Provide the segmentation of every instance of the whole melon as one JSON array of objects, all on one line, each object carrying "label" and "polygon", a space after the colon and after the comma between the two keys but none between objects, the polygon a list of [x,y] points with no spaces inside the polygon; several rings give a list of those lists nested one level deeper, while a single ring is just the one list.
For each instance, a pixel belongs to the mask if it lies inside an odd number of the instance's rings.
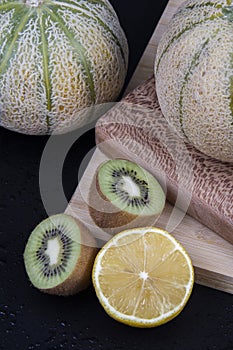
[{"label": "whole melon", "polygon": [[29,134],[50,134],[55,131],[59,133],[65,132],[70,125],[81,126],[85,121],[85,113],[77,113],[86,107],[96,104],[113,101],[117,98],[122,88],[126,74],[128,61],[128,48],[127,41],[116,14],[108,0],[0,0],[0,126],[19,132]]},{"label": "whole melon", "polygon": [[170,23],[159,44],[155,61],[155,71],[156,89],[161,110],[165,117],[174,127],[176,131],[201,152],[222,161],[233,162],[233,0],[215,0],[211,1],[203,0],[191,0],[185,2],[174,16]]}]

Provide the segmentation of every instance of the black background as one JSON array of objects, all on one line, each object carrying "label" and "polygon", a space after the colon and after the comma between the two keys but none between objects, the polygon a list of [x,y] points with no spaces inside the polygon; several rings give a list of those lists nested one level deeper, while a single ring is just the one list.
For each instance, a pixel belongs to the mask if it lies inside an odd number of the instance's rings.
[{"label": "black background", "polygon": [[[40,195],[39,186],[39,166],[42,153],[47,141],[48,137],[25,136],[0,128],[0,148],[1,166],[0,189],[1,193],[0,212],[0,349],[5,350],[48,349],[73,349],[92,350],[96,349],[111,350],[162,349],[181,350],[206,349],[228,350],[233,349],[233,310],[232,295],[196,285],[189,302],[182,313],[177,318],[163,326],[152,329],[135,329],[116,322],[107,315],[99,304],[92,286],[75,296],[67,298],[60,298],[43,294],[31,287],[24,270],[23,259],[23,253],[26,241],[32,229],[43,219],[47,217]],[[166,4],[167,0],[110,0],[117,12],[128,39],[130,50],[129,70],[126,81],[127,84]],[[93,129],[82,136],[73,146],[66,159],[63,171],[63,184],[68,201],[77,186],[79,166],[87,151],[95,145]],[[61,212],[66,208],[60,208]]]}]

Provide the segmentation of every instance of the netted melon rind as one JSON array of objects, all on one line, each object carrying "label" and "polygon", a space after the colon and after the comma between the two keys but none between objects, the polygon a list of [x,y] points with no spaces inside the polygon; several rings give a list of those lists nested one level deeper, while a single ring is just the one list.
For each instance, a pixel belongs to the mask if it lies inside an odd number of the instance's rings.
[{"label": "netted melon rind", "polygon": [[128,61],[128,47],[126,38],[111,4],[106,0],[96,1],[86,0],[66,1],[60,2],[50,0],[18,2],[14,3],[6,0],[0,2],[0,125],[12,130],[28,134],[49,134],[53,132],[61,133],[72,127],[81,127],[85,122],[86,114],[78,112],[92,105],[116,100],[122,88],[126,74]]},{"label": "netted melon rind", "polygon": [[229,1],[197,1],[192,0],[184,3],[172,20],[159,44],[155,64],[156,88],[160,105],[165,118],[173,125],[181,137],[185,138],[200,151],[212,157],[222,161],[233,162],[233,63],[233,45],[232,38],[233,22],[224,16],[224,10],[229,5]]}]

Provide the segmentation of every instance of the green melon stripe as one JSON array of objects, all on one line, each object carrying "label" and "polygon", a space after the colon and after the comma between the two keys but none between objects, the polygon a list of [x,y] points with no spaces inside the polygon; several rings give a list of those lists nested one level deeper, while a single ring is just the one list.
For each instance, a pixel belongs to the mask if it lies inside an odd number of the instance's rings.
[{"label": "green melon stripe", "polygon": [[[88,3],[92,3],[94,4],[101,5],[105,8],[112,14],[115,16],[116,16],[116,14],[112,8],[112,6],[108,5],[103,1],[99,0],[87,0]],[[78,3],[83,2],[83,0],[76,0],[75,2],[71,0],[64,0],[65,3],[75,5],[73,6],[77,6]],[[82,8],[83,5],[79,6]]]},{"label": "green melon stripe", "polygon": [[212,39],[217,35],[220,30],[221,29],[219,29],[215,31],[214,34],[203,43],[199,51],[195,53],[195,54],[192,61],[190,66],[184,78],[184,80],[180,93],[179,105],[180,109],[180,123],[182,132],[183,132],[187,139],[188,139],[183,127],[183,110],[182,112],[183,102],[184,90],[188,81],[194,70],[201,62],[200,57],[206,47],[210,41]]},{"label": "green melon stripe", "polygon": [[164,54],[168,51],[170,47],[175,41],[176,40],[182,37],[183,34],[190,30],[191,30],[201,24],[205,23],[209,21],[214,21],[212,20],[218,19],[222,17],[222,14],[220,13],[217,15],[212,15],[209,17],[201,21],[193,23],[192,25],[185,28],[179,33],[172,38],[161,54],[158,60],[157,66],[156,69],[156,73],[157,73],[160,63]]},{"label": "green melon stripe", "polygon": [[102,21],[99,17],[95,15],[94,17],[90,15],[88,15],[82,12],[82,9],[84,9],[89,12],[91,12],[91,10],[87,7],[85,5],[77,7],[79,6],[75,3],[71,1],[67,1],[59,3],[60,2],[56,1],[53,3],[50,4],[53,5],[57,7],[59,6],[62,9],[63,6],[69,8],[72,12],[74,11],[77,13],[79,13],[84,17],[88,19],[91,19],[98,23],[101,27],[111,34],[111,35],[113,38],[115,43],[119,48],[121,55],[125,65],[126,67],[126,61],[127,61],[125,56],[124,51],[119,41],[119,40],[112,30],[107,26],[107,24]]},{"label": "green melon stripe", "polygon": [[107,25],[107,24],[102,21],[98,16],[93,17],[86,15],[82,14],[87,18],[91,18],[95,20],[107,31],[111,34],[114,40],[116,45],[119,47],[121,54],[123,60],[125,65],[126,65],[126,59],[123,48],[122,47],[117,37],[113,32]]},{"label": "green melon stripe", "polygon": [[9,10],[10,10],[17,7],[21,7],[25,5],[24,3],[16,2],[6,2],[8,3],[4,3],[0,4],[0,11]]},{"label": "green melon stripe", "polygon": [[[19,12],[20,8],[23,12],[24,8],[24,4],[20,3],[17,3],[11,2],[9,3],[5,3],[0,5],[0,14],[2,10],[2,12],[6,12],[11,10],[14,9]],[[1,35],[2,36],[0,42],[0,46],[2,45],[5,40],[5,36]],[[11,20],[14,24],[14,22],[15,16],[17,20],[18,15],[14,16],[14,13],[13,16]],[[15,30],[11,31],[14,32],[14,31]]]},{"label": "green melon stripe", "polygon": [[[212,7],[217,8],[219,9],[223,7],[223,5],[211,2],[212,1],[207,1],[209,2],[199,4],[197,3],[196,3],[192,5],[188,5],[183,7],[183,9],[189,9],[193,10],[193,9],[197,8]],[[230,1],[231,3],[231,0]]]},{"label": "green melon stripe", "polygon": [[200,62],[200,60],[199,60],[202,53],[206,47],[210,40],[209,37],[202,45],[201,47],[194,55],[189,68],[184,77],[184,81],[180,92],[179,105],[179,109],[180,119],[179,117],[181,129],[183,133],[186,137],[187,139],[187,135],[185,133],[183,125],[183,110],[182,112],[183,104],[184,90],[189,79],[194,70],[194,68],[196,68]]},{"label": "green melon stripe", "polygon": [[[41,46],[41,51],[43,59],[43,70],[45,87],[46,91],[47,109],[49,111],[51,111],[52,106],[51,97],[51,92],[52,88],[51,87],[51,83],[49,77],[50,77],[49,72],[48,45],[47,38],[45,32],[45,19],[43,14],[41,10],[40,12],[40,21],[41,41],[42,41]],[[50,120],[48,115],[47,113],[46,120],[46,121],[48,133],[50,132],[50,125],[51,127]]]},{"label": "green melon stripe", "polygon": [[87,60],[85,56],[85,51],[82,45],[75,39],[74,40],[74,36],[71,32],[66,26],[64,22],[60,16],[56,13],[56,14],[51,10],[49,8],[45,7],[44,9],[51,17],[60,27],[66,36],[70,43],[74,49],[78,54],[80,56],[82,64],[87,76],[86,80],[87,80],[90,90],[90,94],[92,102],[95,103],[96,98],[93,78],[89,67],[90,65]]},{"label": "green melon stripe", "polygon": [[3,60],[1,61],[0,68],[0,74],[3,74],[7,68],[7,64],[9,60],[12,56],[13,50],[15,50],[17,46],[16,44],[19,34],[23,29],[28,21],[33,11],[30,9],[23,7],[22,7],[15,11],[15,12],[13,16],[12,21],[14,24],[14,18],[16,19],[21,17],[21,19],[19,23],[12,32],[13,32],[13,35],[7,40],[9,41],[6,46],[6,51],[3,55]]}]

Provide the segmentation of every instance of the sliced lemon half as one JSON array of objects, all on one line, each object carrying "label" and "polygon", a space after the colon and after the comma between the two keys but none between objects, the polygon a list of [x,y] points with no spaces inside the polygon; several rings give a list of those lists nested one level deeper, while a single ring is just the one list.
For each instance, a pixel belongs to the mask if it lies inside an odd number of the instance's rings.
[{"label": "sliced lemon half", "polygon": [[140,327],[154,327],[163,324],[177,316],[182,310],[186,304],[191,294],[194,281],[194,272],[191,260],[183,247],[167,232],[161,229],[153,227],[126,230],[116,235],[98,252],[93,268],[92,277],[94,286],[98,299],[107,313],[116,320],[131,326]]}]

